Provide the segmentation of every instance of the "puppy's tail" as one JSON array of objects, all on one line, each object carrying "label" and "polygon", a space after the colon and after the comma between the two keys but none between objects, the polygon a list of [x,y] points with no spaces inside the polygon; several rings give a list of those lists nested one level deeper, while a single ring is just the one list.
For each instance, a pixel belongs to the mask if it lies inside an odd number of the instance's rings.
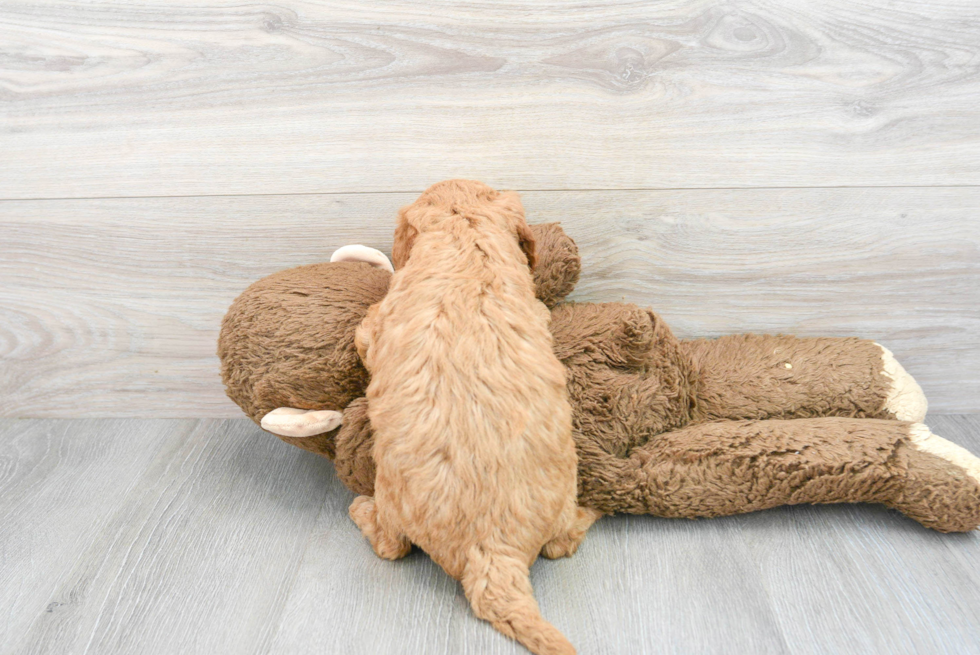
[{"label": "puppy's tail", "polygon": [[473,547],[469,552],[461,583],[474,612],[478,617],[488,621],[500,632],[517,640],[537,655],[575,655],[575,649],[561,633],[541,616],[530,582],[528,567],[520,557],[488,550],[479,545]]}]

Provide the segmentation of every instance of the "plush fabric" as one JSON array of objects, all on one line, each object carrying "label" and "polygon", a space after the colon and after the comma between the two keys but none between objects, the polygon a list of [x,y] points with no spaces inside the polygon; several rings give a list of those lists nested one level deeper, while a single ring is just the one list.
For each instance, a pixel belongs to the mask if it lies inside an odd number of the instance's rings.
[{"label": "plush fabric", "polygon": [[692,410],[694,420],[796,418],[830,416],[844,416],[858,418],[892,418],[884,405],[891,381],[882,373],[882,348],[871,341],[854,338],[822,338],[798,339],[790,336],[748,335],[732,335],[713,340],[694,340],[683,343],[682,348],[688,356],[699,383],[696,403]]},{"label": "plush fabric", "polygon": [[[301,409],[342,409],[364,394],[369,378],[354,345],[354,332],[371,305],[385,296],[391,274],[361,262],[340,262],[303,266],[275,273],[253,284],[237,298],[223,319],[218,348],[222,374],[228,396],[257,424],[266,413],[279,407],[293,407]],[[331,458],[335,452],[334,440],[281,437],[286,442]]]},{"label": "plush fabric", "polygon": [[[718,516],[798,503],[879,502],[939,531],[964,531],[980,526],[980,460],[963,451],[958,457],[942,457],[947,448],[928,450],[910,434],[928,429],[914,422],[895,420],[896,411],[888,405],[895,381],[884,369],[884,349],[872,341],[850,338],[799,339],[791,336],[737,335],[711,340],[679,341],[657,314],[633,305],[614,303],[561,303],[578,278],[581,264],[574,244],[557,224],[532,226],[537,244],[536,295],[550,306],[555,353],[565,366],[579,459],[579,503],[606,512],[625,512],[689,518]],[[233,304],[224,321],[218,348],[228,395],[255,421],[277,406],[344,411],[343,426],[326,434],[282,440],[335,460],[338,475],[355,493],[371,495],[374,477],[370,429],[363,397],[368,378],[353,349],[354,330],[370,306],[386,293],[389,273],[358,263],[320,264],[281,272],[253,284]]]}]

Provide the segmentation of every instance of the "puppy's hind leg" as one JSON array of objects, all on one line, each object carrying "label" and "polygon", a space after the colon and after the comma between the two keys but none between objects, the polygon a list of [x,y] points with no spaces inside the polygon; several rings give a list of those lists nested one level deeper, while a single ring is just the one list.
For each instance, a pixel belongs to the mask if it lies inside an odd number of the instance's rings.
[{"label": "puppy's hind leg", "polygon": [[601,517],[602,513],[594,509],[582,507],[573,507],[571,512],[566,512],[566,516],[571,515],[567,527],[543,546],[541,553],[545,558],[553,559],[572,556],[584,539],[586,533],[593,523]]},{"label": "puppy's hind leg", "polygon": [[374,498],[362,495],[357,497],[350,506],[348,514],[371,544],[376,554],[381,558],[393,560],[406,556],[411,551],[411,543],[406,536],[394,533],[380,522]]}]

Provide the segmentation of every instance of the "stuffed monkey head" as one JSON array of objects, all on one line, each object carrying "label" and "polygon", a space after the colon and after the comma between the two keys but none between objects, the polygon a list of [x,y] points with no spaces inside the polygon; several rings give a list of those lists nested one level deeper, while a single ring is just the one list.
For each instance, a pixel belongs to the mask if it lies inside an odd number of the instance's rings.
[{"label": "stuffed monkey head", "polygon": [[[361,246],[348,246],[336,251],[332,262],[310,265],[278,272],[252,284],[233,303],[222,321],[218,347],[222,375],[227,394],[249,417],[290,444],[333,458],[335,445],[333,437],[344,409],[354,400],[364,395],[369,379],[354,347],[354,333],[370,306],[385,297],[391,274],[385,257],[377,251]],[[577,248],[557,223],[530,226],[536,243],[537,261],[534,272],[538,298],[551,308],[573,290],[581,269]],[[292,436],[277,430],[273,412],[306,412],[312,416],[321,416],[309,436]]]}]

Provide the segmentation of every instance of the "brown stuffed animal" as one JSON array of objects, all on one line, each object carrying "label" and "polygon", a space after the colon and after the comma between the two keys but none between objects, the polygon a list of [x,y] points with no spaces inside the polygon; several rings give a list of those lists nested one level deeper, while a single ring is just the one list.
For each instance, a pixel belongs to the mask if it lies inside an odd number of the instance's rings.
[{"label": "brown stuffed animal", "polygon": [[[788,336],[735,335],[714,340],[678,341],[657,314],[630,304],[560,303],[577,281],[581,264],[574,244],[556,224],[534,226],[538,257],[535,279],[539,298],[552,308],[551,326],[556,353],[567,369],[579,464],[579,503],[602,511],[694,518],[727,515],[798,503],[878,502],[898,510],[926,526],[944,532],[971,530],[980,524],[980,458],[932,433],[922,424],[927,404],[919,387],[882,345],[855,338],[796,338]],[[369,378],[354,348],[354,332],[369,307],[385,295],[390,275],[386,257],[371,249],[349,246],[335,254],[334,261],[281,271],[253,284],[236,299],[223,320],[218,351],[228,395],[251,417],[284,441],[332,459],[343,482],[356,494],[373,494],[374,468],[364,394]]]}]

